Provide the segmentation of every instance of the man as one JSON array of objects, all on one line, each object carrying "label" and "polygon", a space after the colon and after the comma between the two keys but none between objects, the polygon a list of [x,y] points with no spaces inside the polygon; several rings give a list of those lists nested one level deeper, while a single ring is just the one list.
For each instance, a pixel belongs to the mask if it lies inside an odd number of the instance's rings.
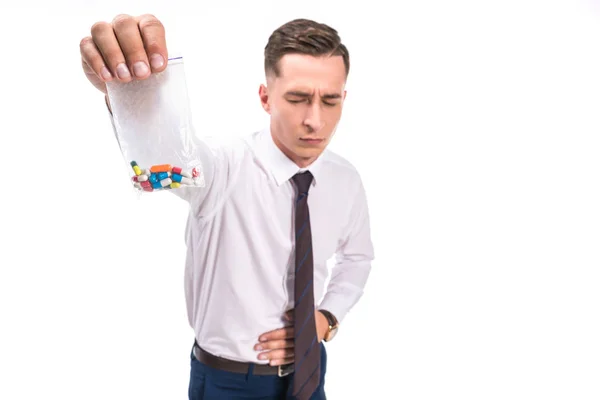
[{"label": "man", "polygon": [[[199,156],[207,185],[202,188],[178,188],[170,191],[189,202],[190,211],[186,229],[187,250],[185,285],[189,322],[195,333],[195,342],[192,348],[189,399],[325,399],[326,352],[323,342],[331,340],[348,312],[360,298],[370,271],[373,254],[365,192],[359,175],[350,163],[326,149],[341,117],[349,66],[349,56],[336,31],[328,26],[304,19],[297,19],[282,26],[272,33],[265,48],[265,84],[260,85],[259,96],[263,108],[270,116],[270,126],[227,145],[213,146],[204,143]],[[156,17],[119,15],[110,23],[100,22],[93,25],[90,36],[80,41],[83,70],[91,83],[106,95],[106,82],[144,79],[167,68],[167,50],[164,27]],[[327,273],[326,261],[335,255],[336,261],[328,287],[324,290]]]}]

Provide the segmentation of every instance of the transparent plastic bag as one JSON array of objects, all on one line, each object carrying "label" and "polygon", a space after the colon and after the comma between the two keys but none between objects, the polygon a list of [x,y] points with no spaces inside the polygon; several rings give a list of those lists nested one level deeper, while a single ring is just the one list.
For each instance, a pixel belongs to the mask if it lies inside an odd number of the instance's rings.
[{"label": "transparent plastic bag", "polygon": [[107,90],[113,117],[113,121],[116,137],[129,171],[133,187],[142,192],[153,192],[192,186],[197,187],[205,187],[201,161],[198,155],[198,144],[192,122],[183,61],[183,56],[169,58],[167,68],[159,73],[154,73],[146,80],[133,80],[127,83],[113,82],[107,83]]}]

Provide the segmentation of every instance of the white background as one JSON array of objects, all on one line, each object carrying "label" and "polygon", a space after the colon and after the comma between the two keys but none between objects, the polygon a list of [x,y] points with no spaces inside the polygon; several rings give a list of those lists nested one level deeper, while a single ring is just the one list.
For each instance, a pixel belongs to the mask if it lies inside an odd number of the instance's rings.
[{"label": "white background", "polygon": [[0,8],[1,143],[0,274],[0,399],[186,399],[193,332],[187,324],[183,290],[185,203],[167,193],[137,199],[130,185],[128,171],[114,138],[101,94],[87,83],[80,66],[79,41],[97,20],[111,20],[117,13],[155,13],[166,25],[169,48],[184,51],[196,129],[228,135],[243,135],[268,122],[257,95],[262,76],[262,52],[270,31],[294,17],[309,17],[335,26],[350,50],[352,66],[344,115],[331,147],[359,167],[368,192],[377,258],[364,297],[348,316],[336,340],[328,345],[329,361],[326,387],[329,399],[591,400],[600,398],[600,136],[600,4],[597,0],[413,1],[325,2],[221,1],[217,7],[201,1],[85,1],[24,2]]}]

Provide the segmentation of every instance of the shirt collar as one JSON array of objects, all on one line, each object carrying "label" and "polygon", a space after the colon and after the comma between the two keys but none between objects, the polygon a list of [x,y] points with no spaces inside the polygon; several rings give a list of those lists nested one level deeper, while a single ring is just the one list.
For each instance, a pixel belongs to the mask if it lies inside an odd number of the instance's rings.
[{"label": "shirt collar", "polygon": [[266,165],[276,182],[278,186],[280,186],[291,179],[297,173],[309,170],[313,176],[312,186],[316,185],[319,178],[322,162],[322,154],[311,164],[304,168],[300,168],[281,151],[274,142],[270,131],[270,127],[267,127],[258,132],[257,143],[258,156]]}]

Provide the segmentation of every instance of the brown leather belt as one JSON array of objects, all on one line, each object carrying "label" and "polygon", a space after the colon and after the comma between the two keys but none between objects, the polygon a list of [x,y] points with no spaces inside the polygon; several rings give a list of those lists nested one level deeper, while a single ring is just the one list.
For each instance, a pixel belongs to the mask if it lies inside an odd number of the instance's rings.
[{"label": "brown leather belt", "polygon": [[253,367],[253,375],[276,375],[283,377],[293,372],[294,368],[294,363],[278,366],[272,366],[268,364],[247,363],[230,360],[210,354],[201,348],[195,343],[193,349],[193,353],[196,359],[209,367],[234,373],[248,373],[251,364]]}]

